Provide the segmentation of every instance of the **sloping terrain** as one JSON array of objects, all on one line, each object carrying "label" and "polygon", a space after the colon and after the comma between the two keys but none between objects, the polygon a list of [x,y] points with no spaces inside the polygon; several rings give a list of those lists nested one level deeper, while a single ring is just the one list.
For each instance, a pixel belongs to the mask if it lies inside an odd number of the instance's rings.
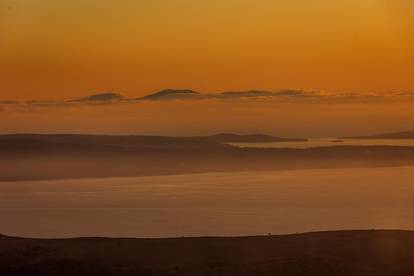
[{"label": "sloping terrain", "polygon": [[316,275],[321,276],[330,275],[414,275],[414,233],[406,231],[345,231],[343,232],[327,232],[279,236],[270,236],[235,238],[186,238],[164,239],[123,239],[87,238],[56,240],[42,240],[0,237],[0,275],[137,275],[251,275]]}]

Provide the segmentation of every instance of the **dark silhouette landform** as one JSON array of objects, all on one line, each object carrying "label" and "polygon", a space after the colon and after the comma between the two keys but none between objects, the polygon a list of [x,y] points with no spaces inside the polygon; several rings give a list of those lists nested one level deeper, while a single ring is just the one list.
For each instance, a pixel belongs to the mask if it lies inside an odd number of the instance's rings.
[{"label": "dark silhouette landform", "polygon": [[387,133],[364,136],[361,136],[347,137],[347,139],[414,139],[414,131],[406,131],[402,132],[399,132]]},{"label": "dark silhouette landform", "polygon": [[309,148],[305,149],[283,148],[242,148],[229,144],[233,142],[246,142],[302,141],[305,139],[293,139],[281,138],[265,135],[245,135],[223,134],[200,137],[125,136],[89,135],[47,135],[18,134],[0,136],[0,181],[82,178],[87,177],[118,177],[163,175],[218,172],[275,170],[319,168],[357,168],[414,165],[414,147],[398,146],[348,146],[339,144],[331,147]]},{"label": "dark silhouette landform", "polygon": [[146,276],[183,275],[199,276],[210,275],[233,276],[268,275],[299,276],[303,275],[334,276],[348,275],[359,276],[375,275],[377,276],[414,275],[414,232],[408,231],[343,231],[274,236],[182,238],[158,239],[135,239],[85,238],[63,239],[31,239],[0,236],[0,275],[14,276],[21,275],[41,276],[68,275],[86,276],[142,275]]},{"label": "dark silhouette landform", "polygon": [[229,91],[217,93],[211,93],[207,94],[188,89],[165,89],[136,99],[134,100],[143,101],[150,100],[155,101],[164,100],[204,99],[232,99],[255,98],[287,97],[298,98],[318,98],[321,96],[319,92],[315,91],[293,90],[268,91],[260,90],[234,91]]},{"label": "dark silhouette landform", "polygon": [[346,93],[328,93],[316,90],[286,89],[270,91],[262,90],[226,91],[205,93],[188,89],[174,89],[169,88],[150,93],[140,97],[130,97],[114,91],[109,91],[85,96],[55,100],[34,99],[27,101],[19,101],[8,99],[0,99],[0,107],[9,106],[34,107],[68,106],[82,104],[103,104],[138,103],[153,102],[210,100],[215,101],[219,100],[230,101],[263,100],[279,100],[283,101],[312,102],[358,102],[365,101],[374,102],[382,102],[387,99],[400,99],[406,101],[408,96],[412,98],[414,94],[396,93],[391,93],[384,95],[370,95],[362,93],[356,93],[352,94]]}]

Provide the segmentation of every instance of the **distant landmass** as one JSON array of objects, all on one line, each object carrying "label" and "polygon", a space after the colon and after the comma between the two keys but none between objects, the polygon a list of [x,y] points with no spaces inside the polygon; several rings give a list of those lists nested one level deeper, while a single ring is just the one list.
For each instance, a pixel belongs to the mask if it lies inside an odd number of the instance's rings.
[{"label": "distant landmass", "polygon": [[135,100],[171,100],[194,99],[228,99],[249,98],[272,97],[290,97],[303,98],[320,97],[319,93],[310,91],[296,90],[265,91],[259,90],[235,91],[229,91],[218,93],[212,93],[206,94],[198,92],[193,90],[187,89],[166,89],[158,92],[153,93],[137,99]]},{"label": "distant landmass", "polygon": [[216,147],[220,148],[226,146],[220,144],[233,143],[255,143],[278,142],[302,142],[308,140],[303,138],[284,138],[261,134],[242,135],[227,133],[208,136],[178,137],[158,136],[130,135],[89,135],[67,134],[22,134],[0,135],[0,142],[10,142],[10,143],[26,141],[39,142],[68,143],[79,144],[114,146],[152,147],[203,147]]},{"label": "distant landmass", "polygon": [[169,88],[163,90],[151,93],[138,97],[129,97],[120,93],[107,91],[82,97],[62,99],[46,100],[35,99],[27,101],[18,101],[10,99],[0,99],[0,109],[13,106],[30,107],[49,107],[56,106],[60,107],[83,104],[99,105],[104,104],[130,103],[183,100],[226,100],[230,101],[235,100],[259,100],[268,99],[296,101],[305,101],[309,100],[313,101],[317,100],[342,102],[383,100],[389,98],[405,100],[409,97],[413,97],[414,93],[397,93],[379,96],[361,93],[356,93],[352,94],[346,93],[326,93],[322,91],[294,89],[272,90],[253,90],[212,92],[206,93],[188,89],[173,89]]},{"label": "distant landmass", "polygon": [[400,132],[388,133],[378,134],[366,136],[362,136],[346,137],[344,138],[351,139],[414,139],[414,131],[406,131],[404,132]]},{"label": "distant landmass", "polygon": [[222,133],[224,134],[218,134],[210,136],[206,136],[202,138],[206,138],[205,139],[221,143],[255,143],[278,142],[302,142],[307,141],[307,139],[301,138],[284,138],[267,135],[261,134],[240,135],[234,134],[228,134]]},{"label": "distant landmass", "polygon": [[290,148],[267,148],[237,147],[231,143],[239,143],[295,141],[302,139],[280,138],[261,134],[253,135],[220,134],[209,136],[187,137],[139,136],[77,135],[52,135],[16,134],[0,136],[0,181],[36,180],[47,179],[63,179],[89,177],[115,177],[148,176],[216,172],[279,170],[330,168],[377,167],[414,165],[414,147],[390,146],[355,146],[337,145],[330,147],[300,149]]},{"label": "distant landmass", "polygon": [[143,97],[138,99],[141,100],[161,100],[182,99],[189,99],[202,97],[202,95],[198,92],[197,92],[187,89],[178,90],[174,89],[166,89]]},{"label": "distant landmass", "polygon": [[30,239],[0,236],[0,275],[14,276],[29,275],[33,276],[42,275],[56,276],[66,275],[89,276],[93,275],[108,276],[123,276],[138,275],[161,276],[169,275],[174,276],[184,275],[199,276],[209,275],[214,276],[251,276],[255,275],[272,276],[276,275],[291,276],[306,276],[310,275],[327,276],[363,276],[372,275],[381,276],[414,275],[414,232],[410,231],[343,231],[274,236],[237,237],[231,238],[221,237],[153,239],[120,239],[98,238],[54,239]]}]

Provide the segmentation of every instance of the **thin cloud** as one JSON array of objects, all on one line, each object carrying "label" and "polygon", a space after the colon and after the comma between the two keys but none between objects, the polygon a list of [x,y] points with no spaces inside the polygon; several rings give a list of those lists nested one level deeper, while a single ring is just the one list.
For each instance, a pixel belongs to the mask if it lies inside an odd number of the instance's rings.
[{"label": "thin cloud", "polygon": [[12,106],[18,106],[19,104],[19,102],[18,101],[8,100],[0,100],[0,112],[3,112],[7,110],[7,107]]},{"label": "thin cloud", "polygon": [[20,103],[18,101],[8,100],[2,100],[1,102],[0,100],[0,105],[16,105]]}]

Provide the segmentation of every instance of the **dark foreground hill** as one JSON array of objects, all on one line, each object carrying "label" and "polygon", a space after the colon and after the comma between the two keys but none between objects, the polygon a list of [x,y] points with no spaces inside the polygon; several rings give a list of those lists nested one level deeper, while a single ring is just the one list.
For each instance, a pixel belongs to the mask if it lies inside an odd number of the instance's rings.
[{"label": "dark foreground hill", "polygon": [[[384,146],[338,146],[322,148],[297,149],[269,148],[241,148],[217,141],[216,139],[228,139],[227,135],[222,136],[177,138],[171,137],[129,136],[54,135],[12,135],[10,136],[0,136],[0,181],[55,179],[91,177],[111,177],[146,176],[214,172],[249,171],[320,168],[350,168],[391,166],[414,165],[414,147]],[[252,137],[264,139],[261,135]],[[246,138],[252,139],[250,135]]]},{"label": "dark foreground hill", "polygon": [[68,275],[86,276],[127,275],[157,276],[174,275],[208,275],[235,276],[265,275],[297,276],[304,275],[333,276],[350,275],[354,276],[381,275],[414,275],[414,232],[404,231],[344,231],[342,232],[326,232],[280,236],[270,236],[235,238],[187,238],[165,239],[123,239],[87,238],[56,240],[43,240],[0,237],[0,275],[17,276],[57,275],[61,276]]}]

